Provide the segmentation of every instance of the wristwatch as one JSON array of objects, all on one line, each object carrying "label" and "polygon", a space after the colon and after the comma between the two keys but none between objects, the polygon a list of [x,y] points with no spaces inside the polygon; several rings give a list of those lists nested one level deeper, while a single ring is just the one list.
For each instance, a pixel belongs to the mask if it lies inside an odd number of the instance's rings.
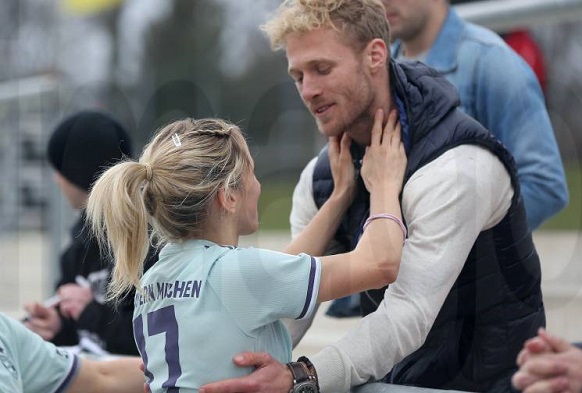
[{"label": "wristwatch", "polygon": [[314,366],[311,363],[306,357],[300,357],[297,362],[293,362],[287,363],[287,366],[290,370],[293,376],[293,385],[289,393],[319,393],[319,389],[317,377]]}]

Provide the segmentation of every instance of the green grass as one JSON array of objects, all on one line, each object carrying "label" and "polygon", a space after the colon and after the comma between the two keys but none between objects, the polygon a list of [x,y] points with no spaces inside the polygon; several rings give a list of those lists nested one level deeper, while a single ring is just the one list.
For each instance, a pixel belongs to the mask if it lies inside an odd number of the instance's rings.
[{"label": "green grass", "polygon": [[544,230],[579,230],[582,226],[582,169],[578,166],[566,166],[566,175],[569,192],[569,203],[567,207],[555,216],[548,220],[541,228]]},{"label": "green grass", "polygon": [[[289,230],[289,215],[291,207],[293,189],[295,185],[294,181],[278,180],[263,183],[261,197],[259,203],[259,213],[262,230]],[[544,230],[579,230],[582,226],[582,168],[575,166],[566,167],[566,174],[570,197],[570,203],[565,209],[549,220],[540,228]]]},{"label": "green grass", "polygon": [[294,181],[271,181],[262,183],[262,191],[258,208],[261,230],[289,230],[289,216],[291,208],[293,190],[295,185]]}]

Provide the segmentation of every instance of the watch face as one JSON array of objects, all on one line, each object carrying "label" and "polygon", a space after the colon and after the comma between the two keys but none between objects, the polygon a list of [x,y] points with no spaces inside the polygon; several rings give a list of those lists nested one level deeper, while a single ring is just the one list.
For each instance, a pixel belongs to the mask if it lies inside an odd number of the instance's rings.
[{"label": "watch face", "polygon": [[295,393],[318,393],[318,391],[316,387],[313,382],[309,381],[310,382],[304,382],[297,385],[295,387],[293,391]]},{"label": "watch face", "polygon": [[298,393],[316,393],[316,391],[314,387],[312,386],[304,386],[299,388]]}]

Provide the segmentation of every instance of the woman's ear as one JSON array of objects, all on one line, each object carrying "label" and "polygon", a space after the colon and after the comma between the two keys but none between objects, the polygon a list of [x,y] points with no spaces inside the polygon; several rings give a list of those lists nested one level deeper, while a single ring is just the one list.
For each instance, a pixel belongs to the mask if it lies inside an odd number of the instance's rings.
[{"label": "woman's ear", "polygon": [[369,42],[366,48],[366,57],[368,61],[368,65],[372,74],[377,72],[379,69],[385,69],[388,56],[388,49],[386,44],[383,39],[376,38]]},{"label": "woman's ear", "polygon": [[236,193],[232,192],[227,193],[225,189],[221,188],[218,192],[217,197],[218,203],[223,209],[229,213],[235,213],[237,206],[237,198]]}]

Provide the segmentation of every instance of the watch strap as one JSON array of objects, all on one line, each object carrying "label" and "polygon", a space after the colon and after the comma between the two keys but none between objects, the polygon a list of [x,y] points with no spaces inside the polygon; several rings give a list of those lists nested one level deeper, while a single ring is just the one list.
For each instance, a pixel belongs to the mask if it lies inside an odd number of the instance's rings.
[{"label": "watch strap", "polygon": [[317,375],[315,368],[308,358],[301,356],[297,362],[291,362],[286,364],[290,370],[292,374],[293,378],[293,385],[289,393],[293,393],[297,391],[296,388],[300,387],[299,385],[307,384],[311,387],[312,391],[319,392],[319,385]]},{"label": "watch strap", "polygon": [[[309,376],[305,364],[300,362],[291,362],[286,364],[291,371],[293,378],[293,384],[294,386],[298,384],[309,380]],[[292,388],[290,392],[293,392],[293,388]]]},{"label": "watch strap", "polygon": [[319,385],[318,378],[316,370],[314,366],[308,358],[304,356],[302,356],[298,358],[298,362],[301,363],[305,364],[305,367],[307,371],[309,379],[313,381],[316,385],[318,392],[319,390]]}]

